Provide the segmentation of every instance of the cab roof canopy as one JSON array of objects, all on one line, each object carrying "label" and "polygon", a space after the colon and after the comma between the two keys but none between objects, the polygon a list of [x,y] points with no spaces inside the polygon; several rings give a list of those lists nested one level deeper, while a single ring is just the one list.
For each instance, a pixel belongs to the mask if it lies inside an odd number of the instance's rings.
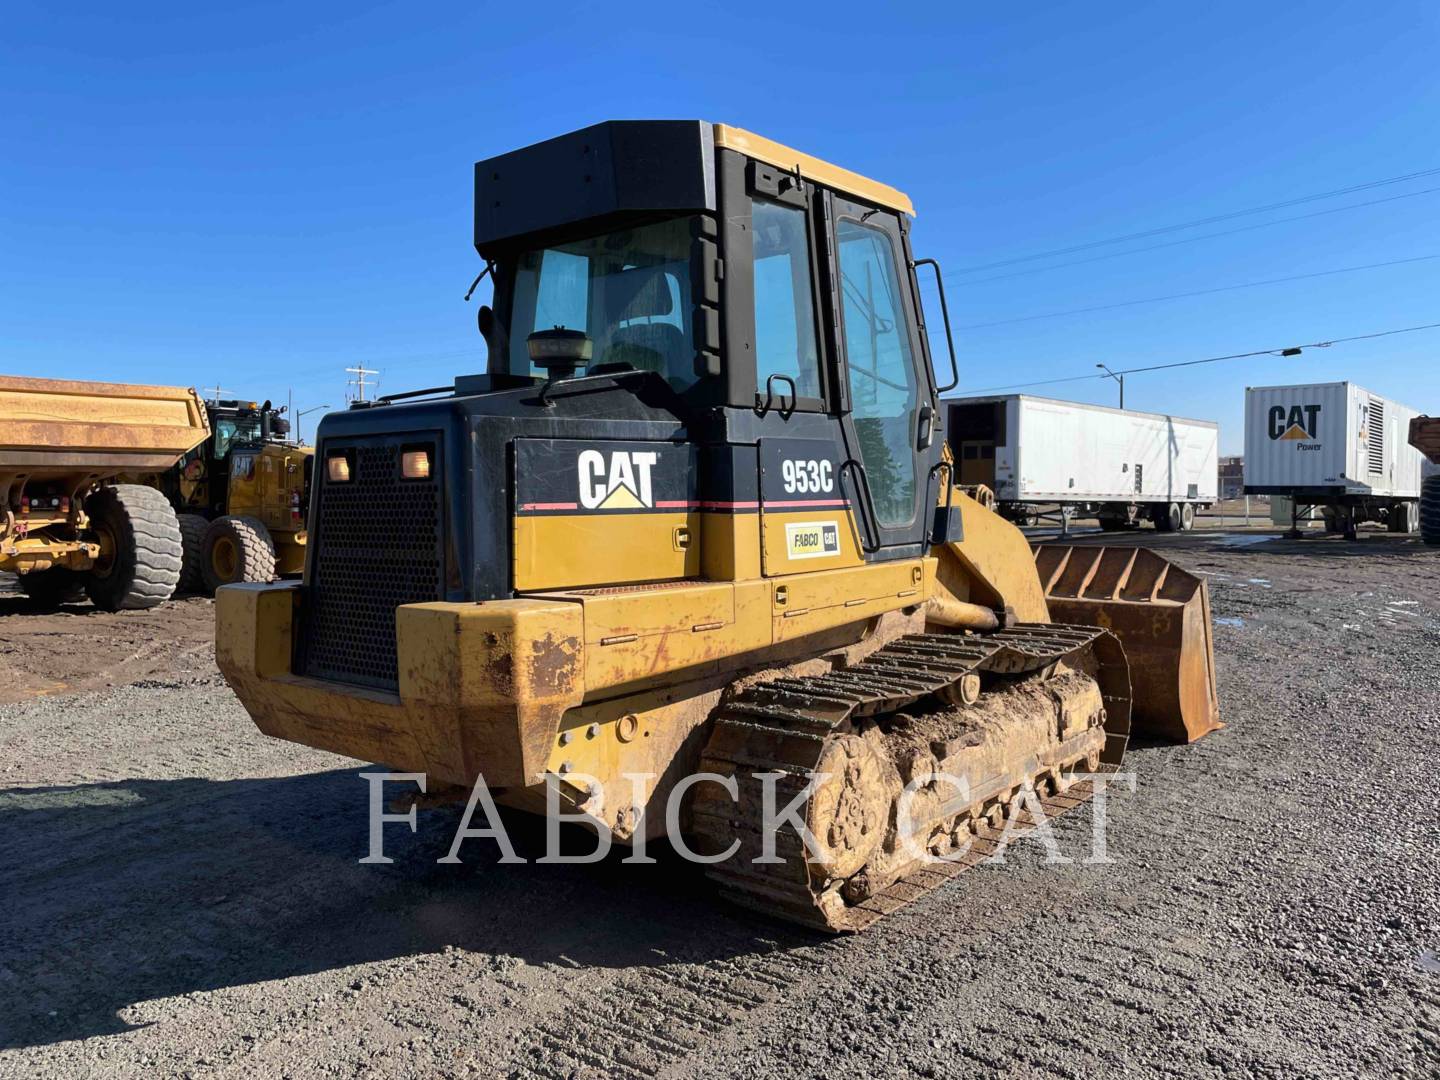
[{"label": "cab roof canopy", "polygon": [[633,215],[716,211],[715,149],[726,149],[803,176],[854,198],[913,216],[911,199],[896,189],[736,127],[699,121],[640,120],[609,121],[478,162],[475,167],[475,245],[482,255],[511,241],[592,220],[602,229],[605,221]]}]

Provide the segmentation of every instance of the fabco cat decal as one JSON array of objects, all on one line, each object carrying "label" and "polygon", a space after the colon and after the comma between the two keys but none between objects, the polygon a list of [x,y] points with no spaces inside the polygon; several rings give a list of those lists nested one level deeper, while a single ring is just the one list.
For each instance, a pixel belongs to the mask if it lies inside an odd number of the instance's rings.
[{"label": "fabco cat decal", "polygon": [[786,523],[785,528],[787,554],[790,559],[820,558],[840,554],[839,524],[836,520],[793,523]]}]

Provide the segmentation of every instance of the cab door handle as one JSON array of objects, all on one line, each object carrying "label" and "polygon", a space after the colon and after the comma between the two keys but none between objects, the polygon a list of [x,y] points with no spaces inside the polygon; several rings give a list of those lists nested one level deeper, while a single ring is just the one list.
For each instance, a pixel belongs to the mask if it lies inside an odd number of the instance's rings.
[{"label": "cab door handle", "polygon": [[917,420],[917,449],[921,451],[927,450],[933,442],[935,411],[932,405],[927,402],[919,408]]}]

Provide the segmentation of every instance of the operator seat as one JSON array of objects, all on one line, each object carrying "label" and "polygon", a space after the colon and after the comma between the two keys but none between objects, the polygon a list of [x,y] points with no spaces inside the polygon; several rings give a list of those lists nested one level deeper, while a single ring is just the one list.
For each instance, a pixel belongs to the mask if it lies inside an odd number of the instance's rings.
[{"label": "operator seat", "polygon": [[690,356],[687,351],[684,333],[680,328],[668,323],[638,323],[621,328],[614,333],[602,357],[603,364],[626,364],[640,370],[652,371],[664,377],[683,370]]},{"label": "operator seat", "polygon": [[605,282],[606,308],[616,326],[599,359],[601,366],[627,364],[636,369],[655,372],[663,377],[685,370],[693,358],[693,350],[688,349],[683,329],[668,320],[674,311],[669,275],[660,267],[633,267],[609,276]]}]

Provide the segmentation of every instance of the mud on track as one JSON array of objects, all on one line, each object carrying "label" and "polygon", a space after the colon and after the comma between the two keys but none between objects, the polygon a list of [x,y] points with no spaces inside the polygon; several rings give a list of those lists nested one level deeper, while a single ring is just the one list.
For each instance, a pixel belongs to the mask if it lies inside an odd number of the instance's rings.
[{"label": "mud on track", "polygon": [[[424,812],[418,834],[388,829],[389,866],[359,866],[367,832],[361,764],[260,737],[215,671],[199,636],[211,608],[157,609],[152,637],[115,647],[122,661],[97,660],[123,632],[91,621],[44,678],[97,688],[0,704],[0,1076],[796,1076],[839,1075],[1029,1076],[1434,1077],[1440,1058],[1440,795],[1440,554],[1391,537],[1229,545],[1222,534],[1141,539],[1212,581],[1225,729],[1193,747],[1136,746],[1129,758],[1138,790],[1110,797],[1109,865],[1046,866],[1039,846],[1022,842],[1003,866],[981,867],[860,936],[832,940],[715,904],[703,877],[681,863],[497,866],[493,845],[467,844],[464,866],[440,866],[457,813]],[[0,686],[36,671],[30,617],[4,607],[0,640],[30,651],[0,653]],[[1081,808],[1054,827],[1066,854],[1087,855],[1091,816]],[[544,831],[520,816],[506,817],[521,855],[541,854]],[[148,640],[162,648],[126,662]]]}]

